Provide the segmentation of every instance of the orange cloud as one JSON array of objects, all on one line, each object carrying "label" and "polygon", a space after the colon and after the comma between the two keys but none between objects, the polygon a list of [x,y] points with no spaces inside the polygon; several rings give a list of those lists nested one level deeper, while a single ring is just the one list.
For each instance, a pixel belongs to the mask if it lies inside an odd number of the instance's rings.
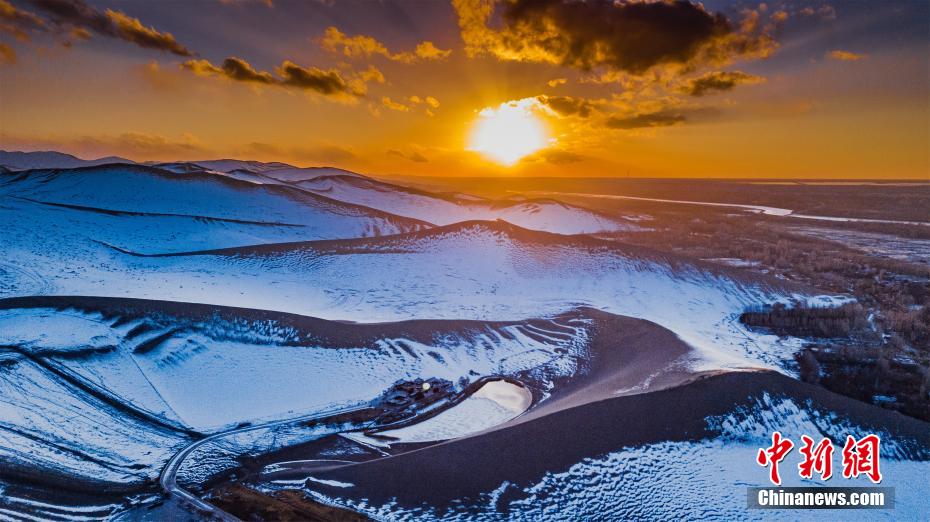
[{"label": "orange cloud", "polygon": [[192,52],[178,42],[171,33],[160,32],[153,28],[144,26],[139,19],[131,17],[119,11],[107,9],[106,16],[111,21],[117,37],[136,44],[141,47],[162,50],[181,56],[192,56]]},{"label": "orange cloud", "polygon": [[0,64],[12,64],[16,62],[17,57],[14,49],[6,44],[0,43]]},{"label": "orange cloud", "polygon": [[863,53],[861,54],[843,50],[832,50],[827,53],[828,58],[840,61],[859,61],[864,59],[868,57],[868,55]]},{"label": "orange cloud", "polygon": [[413,63],[419,61],[441,60],[446,58],[451,54],[451,50],[443,50],[438,48],[430,41],[420,42],[412,52],[391,53],[385,45],[371,36],[363,35],[348,36],[335,27],[331,26],[325,30],[323,37],[319,41],[320,45],[326,50],[330,52],[343,55],[349,58],[369,57],[377,55],[382,56],[390,60],[405,63]]},{"label": "orange cloud", "polygon": [[391,110],[402,112],[410,112],[410,106],[404,104],[399,102],[393,101],[389,96],[384,96],[381,100],[383,106]]},{"label": "orange cloud", "polygon": [[432,109],[436,109],[440,106],[440,102],[435,97],[431,96],[419,97],[421,96],[413,95],[407,98],[406,103],[394,100],[387,96],[382,97],[381,101],[383,107],[400,112],[409,112],[414,108],[418,106],[425,106],[426,113],[431,116],[433,115]]},{"label": "orange cloud", "polygon": [[358,74],[354,78],[346,79],[338,70],[324,70],[314,67],[303,67],[285,59],[276,70],[278,78],[268,72],[257,70],[246,61],[237,57],[227,57],[219,67],[205,59],[189,60],[181,64],[182,68],[190,71],[199,76],[220,76],[234,81],[281,87],[291,87],[327,96],[357,97],[364,96],[367,91],[367,82],[383,82],[384,78],[380,71],[372,67]]},{"label": "orange cloud", "polygon": [[[75,38],[86,39],[93,33],[123,40],[141,47],[164,51],[181,56],[194,56],[193,52],[178,42],[171,33],[161,32],[152,27],[147,27],[138,19],[116,10],[108,9],[103,13],[82,0],[32,0],[33,4],[41,10],[50,18],[54,28],[64,34]],[[9,9],[0,3],[0,17],[5,18],[9,13]],[[42,27],[46,26],[43,21]]]},{"label": "orange cloud", "polygon": [[775,42],[758,23],[759,11],[751,11],[738,27],[734,28],[724,15],[707,12],[701,4],[686,2],[541,2],[530,0],[515,0],[505,3],[501,17],[503,24],[499,30],[488,26],[494,12],[495,3],[484,0],[453,0],[466,52],[470,56],[489,54],[503,60],[550,63],[588,71],[596,68],[640,74],[660,65],[691,66],[704,63],[722,64],[737,57],[754,58],[768,56],[774,50]]}]

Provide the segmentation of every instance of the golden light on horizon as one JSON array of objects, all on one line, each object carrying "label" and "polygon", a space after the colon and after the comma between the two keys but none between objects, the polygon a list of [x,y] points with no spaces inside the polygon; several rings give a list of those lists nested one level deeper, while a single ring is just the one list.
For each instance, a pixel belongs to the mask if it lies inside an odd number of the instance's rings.
[{"label": "golden light on horizon", "polygon": [[469,138],[468,150],[479,152],[487,158],[507,166],[512,165],[524,157],[546,147],[548,140],[547,131],[542,121],[533,111],[533,101],[528,99],[503,103],[497,108],[488,107],[480,111]]}]

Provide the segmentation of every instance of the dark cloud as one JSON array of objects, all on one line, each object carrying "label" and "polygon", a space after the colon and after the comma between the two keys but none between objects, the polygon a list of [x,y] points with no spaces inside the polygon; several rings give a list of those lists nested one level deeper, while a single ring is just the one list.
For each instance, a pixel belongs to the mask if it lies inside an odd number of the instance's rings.
[{"label": "dark cloud", "polygon": [[548,149],[541,152],[541,155],[544,160],[552,164],[561,165],[580,162],[584,160],[583,156],[569,151],[557,149]]},{"label": "dark cloud", "polygon": [[394,149],[387,150],[387,155],[393,155],[413,162],[422,163],[428,162],[430,160],[418,152],[414,151],[408,154],[406,154],[398,150]]},{"label": "dark cloud", "polygon": [[116,31],[108,17],[103,13],[80,0],[30,0],[31,4],[48,14],[56,24],[81,26],[98,33],[116,37]]},{"label": "dark cloud", "polygon": [[75,27],[82,28],[97,34],[123,40],[142,47],[168,52],[181,56],[193,56],[194,53],[178,42],[172,34],[158,31],[154,28],[143,25],[141,21],[122,12],[109,9],[103,12],[87,4],[82,0],[30,0],[31,4],[48,15],[54,24],[61,28]]},{"label": "dark cloud", "polygon": [[601,0],[577,1],[549,0],[510,0],[503,3],[502,29],[492,29],[488,24],[493,15],[494,4],[479,0],[453,0],[467,53],[471,55],[489,53],[502,59],[553,63],[585,70],[601,68],[638,74],[661,64],[687,64],[697,61],[720,62],[738,55],[764,53],[769,39],[758,34],[759,28],[754,24],[734,28],[724,16],[706,11],[701,4],[683,0],[673,0],[652,2]]},{"label": "dark cloud", "polygon": [[682,89],[686,93],[698,97],[717,92],[729,91],[738,85],[745,84],[752,84],[764,82],[764,78],[737,71],[732,72],[718,71],[708,73],[704,75],[686,82]]},{"label": "dark cloud", "polygon": [[711,106],[694,106],[690,107],[672,107],[646,112],[640,112],[635,114],[622,116],[618,115],[609,117],[605,123],[605,127],[613,129],[633,129],[667,127],[686,123],[693,124],[719,119],[725,115],[725,111],[719,107]]},{"label": "dark cloud", "polygon": [[687,119],[683,114],[664,111],[659,112],[640,114],[628,117],[612,117],[608,118],[605,125],[609,128],[614,129],[633,129],[642,128],[665,127],[683,123]]},{"label": "dark cloud", "polygon": [[593,103],[583,98],[577,98],[566,96],[553,96],[539,95],[537,100],[562,116],[578,116],[586,119],[593,111],[597,110],[597,106]]},{"label": "dark cloud", "polygon": [[289,61],[284,61],[278,71],[283,78],[282,84],[289,86],[310,90],[326,95],[331,95],[348,93],[355,94],[346,81],[336,70],[324,71],[315,67],[303,68]]},{"label": "dark cloud", "polygon": [[271,73],[257,70],[244,60],[237,57],[228,57],[219,68],[205,59],[191,60],[183,63],[182,67],[202,76],[219,75],[235,81],[256,83],[284,87],[290,87],[314,92],[328,96],[363,96],[365,89],[365,83],[369,81],[383,81],[383,75],[373,74],[371,70],[362,72],[355,82],[348,81],[336,70],[325,71],[314,67],[305,68],[286,60],[277,69],[278,77],[274,77]]},{"label": "dark cloud", "polygon": [[224,74],[231,79],[238,81],[271,84],[276,82],[270,73],[257,71],[246,61],[236,57],[229,57],[223,61],[221,68]]}]

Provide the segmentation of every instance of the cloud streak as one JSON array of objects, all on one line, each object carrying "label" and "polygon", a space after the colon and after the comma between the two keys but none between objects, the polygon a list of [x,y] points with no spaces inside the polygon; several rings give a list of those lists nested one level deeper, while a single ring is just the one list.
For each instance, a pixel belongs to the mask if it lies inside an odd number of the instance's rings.
[{"label": "cloud streak", "polygon": [[842,50],[833,50],[828,52],[826,56],[831,59],[839,61],[859,61],[864,59],[868,57],[868,55],[863,53],[855,53],[850,51]]},{"label": "cloud streak", "polygon": [[612,129],[622,129],[626,130],[644,128],[667,127],[683,123],[687,120],[683,114],[661,111],[652,113],[639,114],[627,117],[612,116],[606,120],[605,127]]},{"label": "cloud streak", "polygon": [[577,116],[582,118],[586,118],[598,108],[595,103],[583,98],[564,96],[555,96],[540,95],[536,99],[541,103],[556,113],[560,116]]},{"label": "cloud streak", "polygon": [[161,32],[152,27],[145,26],[139,19],[129,16],[122,12],[110,9],[101,11],[87,4],[82,0],[30,0],[31,4],[48,16],[59,31],[65,34],[76,28],[100,35],[118,39],[134,44],[140,47],[167,52],[180,56],[191,57],[194,53],[176,40],[171,33]]},{"label": "cloud streak", "polygon": [[413,51],[393,53],[381,42],[371,36],[363,35],[349,36],[333,26],[329,26],[325,31],[319,42],[322,48],[334,54],[340,54],[348,58],[368,58],[374,56],[381,56],[393,61],[410,64],[421,61],[431,61],[442,60],[448,57],[452,51],[440,49],[431,41],[420,42]]},{"label": "cloud streak", "polygon": [[687,81],[683,87],[682,91],[692,96],[699,97],[719,92],[729,91],[733,90],[736,86],[744,84],[756,84],[765,82],[765,78],[749,74],[739,71],[728,72],[724,71],[715,71]]},{"label": "cloud streak", "polygon": [[414,151],[408,154],[406,154],[401,151],[394,149],[390,149],[385,152],[389,155],[396,156],[412,162],[419,163],[425,163],[430,160],[418,152]]},{"label": "cloud streak", "polygon": [[199,76],[219,76],[233,81],[263,85],[292,88],[313,92],[326,96],[360,97],[366,95],[368,82],[384,83],[384,77],[378,70],[372,67],[358,74],[354,78],[348,79],[335,69],[325,70],[314,67],[303,67],[285,59],[276,70],[277,76],[265,71],[259,71],[246,61],[237,57],[227,57],[219,67],[204,59],[189,60],[181,64],[182,68],[190,71]]}]

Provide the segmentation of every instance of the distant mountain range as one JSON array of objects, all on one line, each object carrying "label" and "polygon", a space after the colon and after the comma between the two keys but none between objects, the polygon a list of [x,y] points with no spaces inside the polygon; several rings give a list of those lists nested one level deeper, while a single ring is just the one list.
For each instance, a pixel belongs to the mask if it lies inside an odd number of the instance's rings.
[{"label": "distant mountain range", "polygon": [[109,156],[97,159],[89,160],[82,159],[72,155],[54,151],[38,151],[34,152],[6,151],[0,150],[0,167],[4,167],[10,170],[25,170],[41,168],[74,168],[116,163],[126,163],[131,164],[136,162],[128,159],[116,156]]}]

